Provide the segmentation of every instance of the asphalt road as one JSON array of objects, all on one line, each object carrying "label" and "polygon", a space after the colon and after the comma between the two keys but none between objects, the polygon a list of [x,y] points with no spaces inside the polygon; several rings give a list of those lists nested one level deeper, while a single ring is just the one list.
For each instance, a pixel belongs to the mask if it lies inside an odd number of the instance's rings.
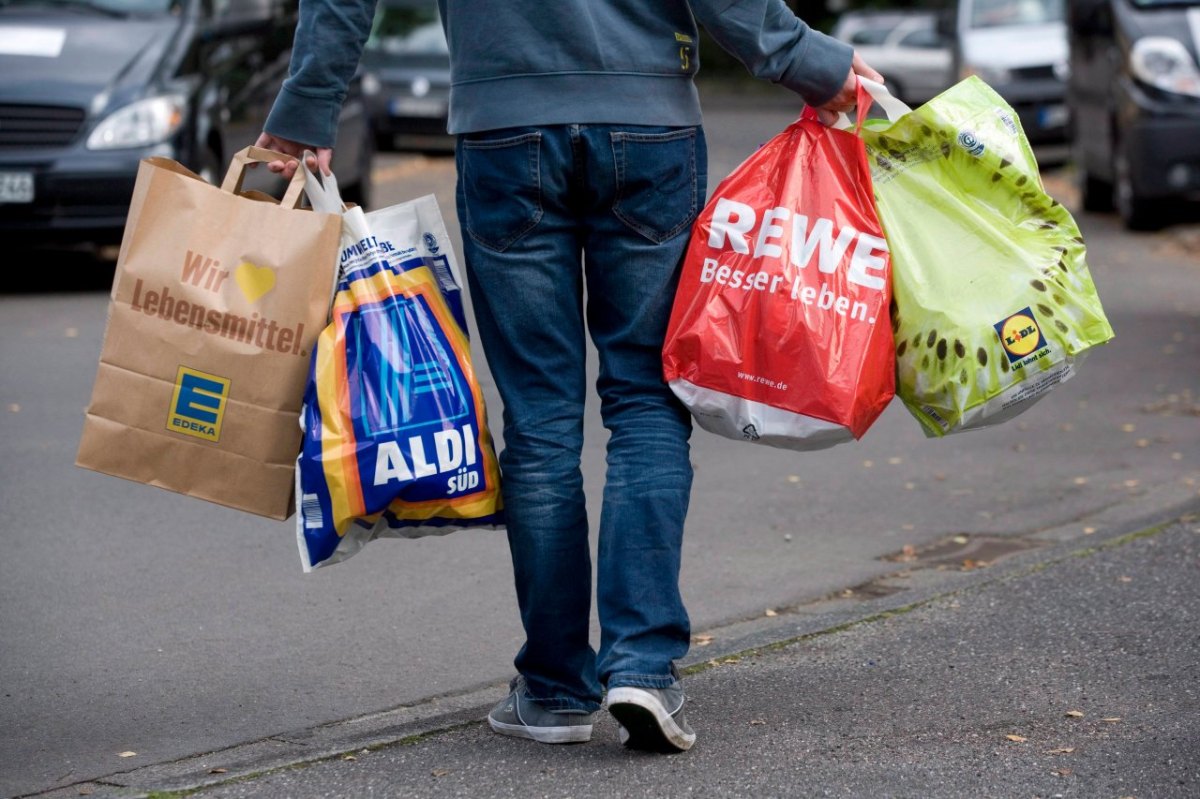
[{"label": "asphalt road", "polygon": [[[107,303],[105,288],[78,288],[71,271],[30,255],[21,266],[44,280],[45,291],[0,296],[0,536],[5,548],[0,575],[0,795],[26,794],[350,719],[506,681],[520,637],[503,534],[466,532],[435,540],[375,542],[369,554],[307,576],[301,573],[293,528],[72,466],[101,343]],[[945,542],[950,558],[998,561],[1047,530],[1062,538],[1100,536],[1134,519],[1196,501],[1200,489],[1200,248],[1194,227],[1182,225],[1160,234],[1129,236],[1109,217],[1081,215],[1092,272],[1118,339],[1092,355],[1079,374],[1017,420],[992,430],[929,441],[897,401],[859,443],[804,455],[731,442],[698,431],[693,440],[697,474],[684,555],[683,588],[697,634],[711,633],[719,643],[741,624],[862,585],[896,570],[896,556]],[[791,118],[776,105],[766,112],[710,107],[706,117],[713,182]],[[432,191],[453,231],[453,164],[445,157],[390,156],[379,159],[380,205]],[[594,413],[586,434],[585,481],[592,501],[602,486],[604,433]],[[1069,182],[1052,174],[1050,190],[1070,205]]]}]

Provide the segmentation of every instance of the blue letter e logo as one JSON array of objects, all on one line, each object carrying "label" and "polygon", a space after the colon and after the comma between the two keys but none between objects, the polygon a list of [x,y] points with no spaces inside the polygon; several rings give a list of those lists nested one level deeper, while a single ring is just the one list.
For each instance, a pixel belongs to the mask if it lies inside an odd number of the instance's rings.
[{"label": "blue letter e logo", "polygon": [[219,440],[224,411],[229,392],[230,380],[181,366],[178,372],[168,417],[167,428],[172,431],[214,442]]}]

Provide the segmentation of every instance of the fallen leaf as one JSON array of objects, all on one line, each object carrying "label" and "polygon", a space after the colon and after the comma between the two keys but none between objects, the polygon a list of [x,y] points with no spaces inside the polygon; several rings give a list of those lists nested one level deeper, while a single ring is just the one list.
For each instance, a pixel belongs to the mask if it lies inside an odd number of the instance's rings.
[{"label": "fallen leaf", "polygon": [[766,617],[774,617],[778,615],[777,611],[769,608],[765,612]]},{"label": "fallen leaf", "polygon": [[1059,426],[1062,431],[1066,432],[1070,432],[1074,430],[1074,425],[1068,422],[1067,423],[1063,423]]},{"label": "fallen leaf", "polygon": [[1068,768],[1060,768],[1055,770],[1051,772],[1064,777],[1069,776],[1073,773],[1072,769]]},{"label": "fallen leaf", "polygon": [[65,338],[77,338],[79,334],[78,328],[70,327],[65,329],[64,334]]},{"label": "fallen leaf", "polygon": [[692,639],[692,643],[698,646],[705,646],[710,645],[714,639],[713,635],[705,634],[694,635]]},{"label": "fallen leaf", "polygon": [[1022,736],[1013,734],[1011,734],[1004,736],[1009,740],[1015,742],[1022,743],[1027,741],[1027,738]]},{"label": "fallen leaf", "polygon": [[1143,438],[1142,439],[1138,439],[1136,443],[1136,447],[1141,448],[1145,448],[1149,446],[1151,442],[1147,439]]},{"label": "fallen leaf", "polygon": [[904,524],[900,527],[904,530],[909,531],[915,530],[915,525],[909,524]]},{"label": "fallen leaf", "polygon": [[1102,718],[1101,721],[1108,723],[1116,723],[1122,721],[1121,717],[1109,717],[1107,718]]},{"label": "fallen leaf", "polygon": [[839,594],[844,598],[850,598],[854,596],[854,589],[845,589]]},{"label": "fallen leaf", "polygon": [[986,561],[970,559],[963,559],[962,566],[962,571],[970,571],[981,568],[987,568],[991,564]]},{"label": "fallen leaf", "polygon": [[1077,477],[1072,481],[1076,485],[1084,485],[1088,483],[1088,478],[1084,477]]},{"label": "fallen leaf", "polygon": [[21,406],[17,403],[12,403],[8,405],[8,410],[13,413],[17,413],[21,411]]},{"label": "fallen leaf", "polygon": [[77,795],[84,796],[89,796],[93,793],[93,789],[85,786],[80,788]]},{"label": "fallen leaf", "polygon": [[436,768],[431,771],[432,776],[440,778],[449,774],[450,770],[446,768]]},{"label": "fallen leaf", "polygon": [[225,768],[214,768],[210,769],[208,773],[213,774],[225,774],[228,770]]},{"label": "fallen leaf", "polygon": [[358,759],[353,755],[348,755],[350,754],[343,756],[342,760],[347,761],[355,761]]},{"label": "fallen leaf", "polygon": [[748,723],[752,726],[756,726],[765,725],[767,721],[760,719],[754,719]]},{"label": "fallen leaf", "polygon": [[1122,425],[1121,430],[1128,433],[1134,432],[1136,429],[1136,425],[1128,423]]},{"label": "fallen leaf", "polygon": [[1076,710],[1071,710],[1066,712],[1065,716],[1076,718],[1080,718],[1085,716],[1084,712]]},{"label": "fallen leaf", "polygon": [[1048,755],[1070,754],[1075,751],[1075,747],[1063,747],[1056,749],[1048,750],[1044,753]]},{"label": "fallen leaf", "polygon": [[864,468],[869,468],[873,467],[874,463],[872,460],[864,460],[863,464]]},{"label": "fallen leaf", "polygon": [[1135,488],[1140,484],[1140,480],[1134,479],[1130,479],[1124,481],[1123,485],[1128,488]]},{"label": "fallen leaf", "polygon": [[887,462],[891,465],[898,465],[903,463],[903,459],[900,457],[890,457]]},{"label": "fallen leaf", "polygon": [[1133,581],[1133,578],[1126,576],[1122,576],[1118,578],[1120,582],[1125,583],[1129,583]]},{"label": "fallen leaf", "polygon": [[1091,526],[1083,528],[1083,533],[1086,535],[1091,535],[1093,534],[1098,530],[1094,527],[1089,527]]},{"label": "fallen leaf", "polygon": [[125,751],[117,754],[118,757],[124,758],[128,758],[133,757],[137,755],[137,753],[133,751]]},{"label": "fallen leaf", "polygon": [[953,538],[954,543],[961,545],[966,545],[969,541],[969,537],[965,535],[958,535]]},{"label": "fallen leaf", "polygon": [[1171,453],[1172,460],[1180,461],[1183,457],[1182,453],[1178,452]]},{"label": "fallen leaf", "polygon": [[912,482],[906,482],[903,487],[907,490],[913,490],[916,488],[916,484]]},{"label": "fallen leaf", "polygon": [[788,475],[787,481],[791,483],[797,483],[801,482],[801,478],[797,475]]}]

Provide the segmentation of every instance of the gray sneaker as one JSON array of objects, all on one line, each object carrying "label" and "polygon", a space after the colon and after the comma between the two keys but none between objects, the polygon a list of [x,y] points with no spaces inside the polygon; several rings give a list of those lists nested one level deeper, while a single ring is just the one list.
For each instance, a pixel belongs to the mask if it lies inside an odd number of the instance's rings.
[{"label": "gray sneaker", "polygon": [[577,743],[591,741],[593,715],[580,711],[552,712],[541,707],[527,695],[525,679],[519,675],[510,682],[510,694],[492,709],[487,718],[492,730],[500,734],[530,739],[545,744]]},{"label": "gray sneaker", "polygon": [[691,748],[697,737],[687,722],[683,710],[685,697],[681,683],[677,680],[672,686],[662,689],[650,689],[625,686],[610,688],[607,693],[606,707],[619,723],[619,739],[627,748],[668,753],[685,751]]}]

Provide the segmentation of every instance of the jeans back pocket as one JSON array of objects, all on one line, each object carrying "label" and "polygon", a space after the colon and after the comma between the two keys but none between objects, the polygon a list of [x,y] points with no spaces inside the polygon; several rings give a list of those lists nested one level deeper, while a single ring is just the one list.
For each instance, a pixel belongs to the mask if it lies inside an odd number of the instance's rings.
[{"label": "jeans back pocket", "polygon": [[672,238],[690,227],[698,214],[697,161],[697,128],[686,128],[660,132],[612,132],[611,137],[616,175],[616,191],[612,212],[629,227],[656,244]]},{"label": "jeans back pocket", "polygon": [[537,225],[543,214],[540,175],[540,132],[530,132],[519,135],[493,139],[485,138],[465,138],[460,141],[458,165],[465,212],[462,224],[467,233],[480,245],[496,251],[504,251]]}]

